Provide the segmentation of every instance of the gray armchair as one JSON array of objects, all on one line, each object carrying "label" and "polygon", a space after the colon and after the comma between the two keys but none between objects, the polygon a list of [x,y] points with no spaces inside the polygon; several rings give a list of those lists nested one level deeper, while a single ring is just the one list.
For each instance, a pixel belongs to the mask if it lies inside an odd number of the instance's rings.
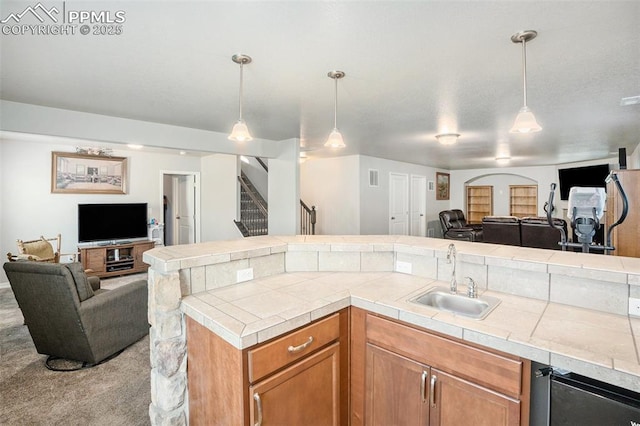
[{"label": "gray armchair", "polygon": [[82,362],[83,366],[91,366],[102,362],[148,334],[149,328],[147,317],[147,284],[145,280],[136,281],[113,290],[102,290],[88,279],[80,263],[60,264],[22,261],[4,263],[4,268],[14,294],[22,312],[38,353],[50,355],[45,363],[50,368],[50,360],[60,358]]}]

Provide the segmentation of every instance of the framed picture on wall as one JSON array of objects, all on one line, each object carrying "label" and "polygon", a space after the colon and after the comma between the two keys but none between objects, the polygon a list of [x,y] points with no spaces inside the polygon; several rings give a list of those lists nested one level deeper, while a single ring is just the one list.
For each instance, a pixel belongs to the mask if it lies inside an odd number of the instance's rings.
[{"label": "framed picture on wall", "polygon": [[436,200],[449,200],[450,196],[450,175],[446,173],[436,172]]},{"label": "framed picture on wall", "polygon": [[126,194],[127,186],[127,158],[62,152],[52,152],[51,193],[97,194]]}]

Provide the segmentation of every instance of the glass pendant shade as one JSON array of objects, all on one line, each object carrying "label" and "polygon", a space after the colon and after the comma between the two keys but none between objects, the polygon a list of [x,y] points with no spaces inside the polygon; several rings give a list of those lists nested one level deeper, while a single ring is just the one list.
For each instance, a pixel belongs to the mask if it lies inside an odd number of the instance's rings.
[{"label": "glass pendant shade", "polygon": [[346,146],[343,140],[343,138],[341,134],[337,128],[334,128],[330,134],[327,140],[324,145],[325,147],[338,148],[342,148]]},{"label": "glass pendant shade", "polygon": [[436,135],[436,137],[440,144],[445,145],[452,145],[456,143],[460,134],[450,133],[446,134],[442,134]]},{"label": "glass pendant shade", "polygon": [[538,124],[534,115],[527,106],[523,106],[520,110],[514,122],[513,126],[510,130],[510,133],[531,133],[541,131],[542,127]]},{"label": "glass pendant shade", "polygon": [[229,140],[240,142],[250,141],[253,139],[249,132],[247,125],[243,119],[239,119],[234,125],[231,133],[228,137]]}]

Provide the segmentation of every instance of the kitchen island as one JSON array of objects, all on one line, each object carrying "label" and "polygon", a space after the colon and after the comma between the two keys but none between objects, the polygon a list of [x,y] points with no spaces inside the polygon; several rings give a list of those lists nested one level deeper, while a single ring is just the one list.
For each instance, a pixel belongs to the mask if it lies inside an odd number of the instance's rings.
[{"label": "kitchen island", "polygon": [[149,265],[152,378],[152,403],[150,409],[152,423],[186,422],[188,418],[187,368],[186,361],[187,344],[186,317],[208,330],[239,351],[270,340],[345,308],[353,307],[459,340],[541,363],[568,370],[640,392],[640,366],[636,341],[640,335],[640,318],[627,315],[629,297],[640,297],[640,259],[462,242],[454,242],[458,252],[456,277],[461,284],[468,275],[478,283],[480,295],[498,296],[502,303],[482,321],[476,321],[414,303],[408,300],[434,286],[448,286],[453,270],[446,257],[449,240],[394,236],[307,236],[269,237],[158,248],[145,253],[144,259]]}]

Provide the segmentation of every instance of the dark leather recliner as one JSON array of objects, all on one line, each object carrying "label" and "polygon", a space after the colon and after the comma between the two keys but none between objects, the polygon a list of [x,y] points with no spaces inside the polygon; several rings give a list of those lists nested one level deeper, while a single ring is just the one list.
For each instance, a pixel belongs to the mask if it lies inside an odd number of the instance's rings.
[{"label": "dark leather recliner", "polygon": [[476,242],[483,241],[483,232],[482,225],[478,224],[467,224],[467,222],[462,211],[458,209],[454,209],[439,212],[439,217],[442,228],[444,239],[450,239]]},{"label": "dark leather recliner", "polygon": [[[549,249],[561,250],[559,243],[561,240],[561,232],[557,229],[555,229],[550,226],[546,217],[525,217],[521,219],[521,230],[522,246]],[[552,218],[554,226],[563,228],[567,237],[567,222],[559,218]]]},{"label": "dark leather recliner", "polygon": [[49,360],[59,358],[83,362],[84,364],[93,365],[107,359],[148,334],[149,330],[147,315],[148,296],[146,280],[139,280],[112,290],[95,290],[89,281],[80,263],[61,264],[26,261],[17,261],[4,263],[5,271],[38,353],[50,355],[45,364],[50,368]]},{"label": "dark leather recliner", "polygon": [[510,245],[521,246],[520,218],[513,216],[485,216],[482,221],[483,233],[483,241],[489,243]]}]

